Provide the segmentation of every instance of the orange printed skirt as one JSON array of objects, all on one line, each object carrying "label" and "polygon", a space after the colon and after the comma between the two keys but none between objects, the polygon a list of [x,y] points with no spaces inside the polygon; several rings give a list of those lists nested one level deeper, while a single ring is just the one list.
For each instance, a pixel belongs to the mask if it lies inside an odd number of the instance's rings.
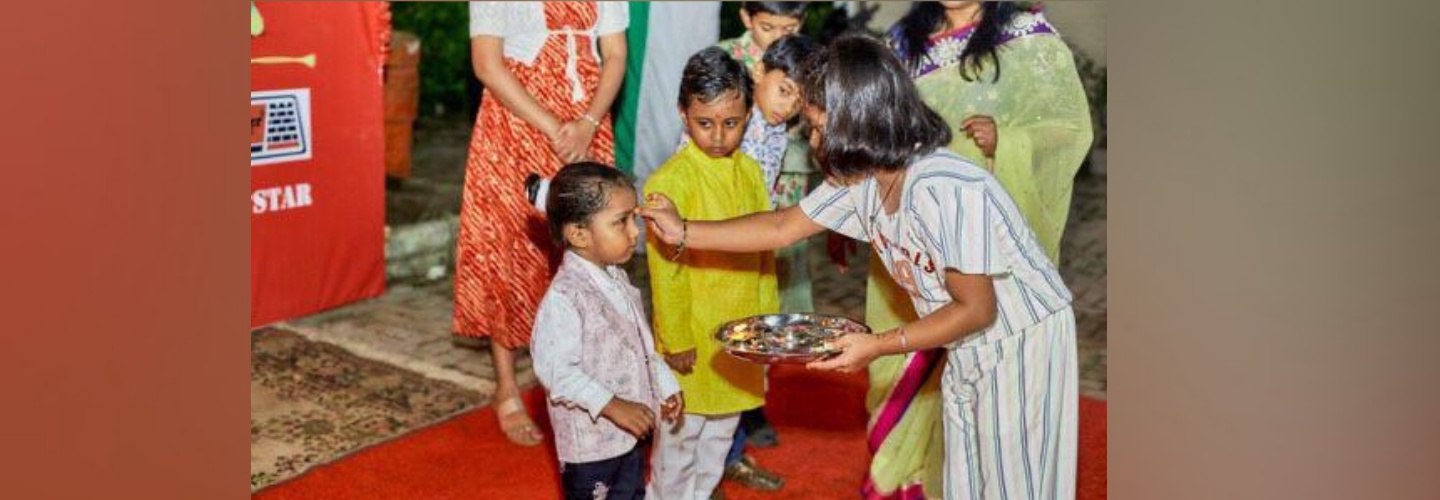
[{"label": "orange printed skirt", "polygon": [[[467,163],[456,255],[455,306],[452,329],[456,335],[486,337],[510,349],[528,345],[537,307],[558,265],[561,252],[551,238],[544,218],[526,199],[523,181],[532,172],[551,178],[563,164],[550,147],[548,138],[504,107],[487,89],[473,132]],[[533,67],[506,58],[507,66],[540,103],[563,120],[572,120],[584,113],[598,85],[599,67],[586,43],[581,42],[579,71],[587,95],[579,102],[571,102],[571,86],[564,74],[566,53],[563,38],[552,36]],[[607,115],[592,144],[591,155],[596,161],[613,165],[613,129]]]}]

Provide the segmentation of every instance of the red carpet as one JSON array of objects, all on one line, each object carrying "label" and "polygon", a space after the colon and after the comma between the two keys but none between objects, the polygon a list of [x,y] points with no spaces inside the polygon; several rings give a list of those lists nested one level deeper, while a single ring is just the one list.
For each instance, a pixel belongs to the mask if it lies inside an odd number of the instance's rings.
[{"label": "red carpet", "polygon": [[[253,496],[258,500],[352,498],[383,499],[553,499],[559,496],[557,462],[550,446],[523,448],[508,443],[498,429],[493,412],[486,408],[379,445],[264,490]],[[868,459],[864,437],[865,415],[863,408],[866,381],[864,374],[844,375],[809,371],[791,365],[771,369],[771,390],[767,414],[781,435],[782,446],[752,451],[758,462],[788,478],[785,490],[771,494],[755,492],[729,484],[725,491],[729,499],[809,499],[856,498]],[[1079,499],[1102,500],[1106,497],[1106,402],[1083,397],[1080,404]],[[538,388],[527,393],[524,400],[541,425],[549,428],[541,407],[543,396]]]},{"label": "red carpet", "polygon": [[1077,498],[1081,500],[1103,500],[1107,498],[1107,430],[1108,408],[1107,401],[1081,397],[1080,402],[1079,439],[1077,481]]}]

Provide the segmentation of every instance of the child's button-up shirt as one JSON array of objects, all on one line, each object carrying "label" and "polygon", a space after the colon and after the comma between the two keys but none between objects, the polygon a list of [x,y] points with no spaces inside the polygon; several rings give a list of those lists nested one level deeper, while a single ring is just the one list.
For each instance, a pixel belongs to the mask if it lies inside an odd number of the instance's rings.
[{"label": "child's button-up shirt", "polygon": [[751,72],[752,77],[756,77],[755,72],[763,58],[764,52],[754,41],[751,31],[747,30],[739,36],[734,38],[720,41],[716,45],[724,50],[734,59],[741,62],[747,71]]},{"label": "child's button-up shirt", "polygon": [[773,208],[778,202],[777,198],[776,181],[781,171],[788,146],[787,127],[785,123],[770,125],[765,119],[763,113],[757,104],[752,110],[741,145],[741,151],[756,161],[760,166],[763,179]]}]

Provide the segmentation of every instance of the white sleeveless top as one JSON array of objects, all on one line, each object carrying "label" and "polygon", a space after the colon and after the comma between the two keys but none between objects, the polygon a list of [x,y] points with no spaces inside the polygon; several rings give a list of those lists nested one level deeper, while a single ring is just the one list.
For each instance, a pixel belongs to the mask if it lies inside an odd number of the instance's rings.
[{"label": "white sleeveless top", "polygon": [[549,35],[566,35],[568,51],[566,73],[572,88],[572,101],[579,102],[583,97],[582,85],[576,70],[577,58],[575,36],[590,37],[592,54],[596,60],[600,60],[597,40],[601,36],[624,31],[628,26],[628,2],[598,2],[598,20],[591,29],[573,29],[549,30],[546,24],[543,2],[469,2],[470,36],[487,35],[503,38],[502,51],[503,55],[529,66],[534,64]]},{"label": "white sleeveless top", "polygon": [[[505,56],[529,65],[534,63],[549,34],[571,34],[564,30],[553,32],[546,27],[543,2],[492,2],[469,2],[470,36],[489,35],[504,38],[503,52]],[[598,1],[598,20],[594,29],[572,32],[576,36],[587,36],[594,40],[601,36],[623,31],[628,27],[628,2]],[[598,49],[595,55],[599,59]]]}]

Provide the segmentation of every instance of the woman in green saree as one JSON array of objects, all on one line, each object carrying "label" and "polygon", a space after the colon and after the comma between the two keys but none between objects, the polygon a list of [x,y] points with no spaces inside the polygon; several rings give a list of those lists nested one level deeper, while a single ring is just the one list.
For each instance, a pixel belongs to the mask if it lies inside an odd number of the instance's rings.
[{"label": "woman in green saree", "polygon": [[[1017,204],[1051,260],[1058,265],[1060,241],[1070,206],[1072,181],[1090,147],[1093,133],[1087,100],[1070,50],[1038,9],[1023,9],[1012,2],[917,2],[889,33],[891,45],[910,68],[925,102],[956,130],[950,149],[990,169]],[[863,492],[867,499],[940,498],[943,470],[942,433],[938,376],[945,357],[937,351],[877,358],[869,367],[869,442],[873,457]],[[876,331],[883,331],[917,319],[905,292],[895,284],[872,252],[867,291],[866,322]]]}]

